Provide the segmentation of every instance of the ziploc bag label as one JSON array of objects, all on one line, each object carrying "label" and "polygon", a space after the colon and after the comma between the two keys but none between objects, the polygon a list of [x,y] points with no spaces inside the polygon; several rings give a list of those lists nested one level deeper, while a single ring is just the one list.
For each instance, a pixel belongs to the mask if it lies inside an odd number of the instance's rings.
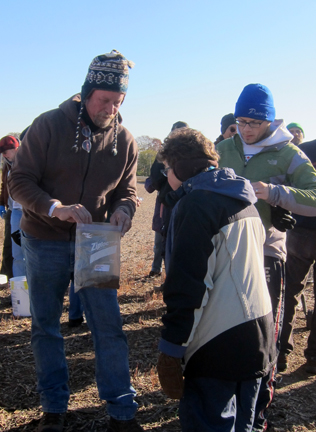
[{"label": "ziploc bag label", "polygon": [[95,271],[104,272],[109,272],[110,268],[110,266],[108,265],[96,265],[94,268]]}]

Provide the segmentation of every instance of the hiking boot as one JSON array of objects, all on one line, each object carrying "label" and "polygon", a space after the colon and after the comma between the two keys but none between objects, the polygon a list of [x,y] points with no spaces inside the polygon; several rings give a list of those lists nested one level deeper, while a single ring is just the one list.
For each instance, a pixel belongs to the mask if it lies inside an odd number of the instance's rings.
[{"label": "hiking boot", "polygon": [[316,375],[316,357],[312,357],[308,359],[307,360],[305,366],[305,371],[313,375]]},{"label": "hiking boot", "polygon": [[162,272],[160,271],[155,271],[151,270],[147,277],[148,278],[156,277],[160,276]]},{"label": "hiking boot", "polygon": [[39,424],[37,431],[38,432],[62,432],[63,430],[66,413],[48,413],[44,412]]},{"label": "hiking boot", "polygon": [[286,353],[280,352],[278,356],[277,365],[277,372],[283,372],[287,370],[288,364],[287,359],[288,355]]},{"label": "hiking boot", "polygon": [[110,417],[110,421],[108,427],[107,432],[144,432],[144,430],[137,422],[135,418],[134,418],[130,420],[117,420],[112,417]]}]

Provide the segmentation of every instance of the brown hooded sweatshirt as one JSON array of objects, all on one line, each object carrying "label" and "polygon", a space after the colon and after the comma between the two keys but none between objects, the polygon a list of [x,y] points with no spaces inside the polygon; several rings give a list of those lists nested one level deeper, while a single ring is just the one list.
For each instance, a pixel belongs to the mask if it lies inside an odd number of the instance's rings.
[{"label": "brown hooded sweatshirt", "polygon": [[[80,106],[80,95],[75,95],[61,104],[59,108],[45,113],[36,118],[23,139],[23,143],[17,155],[8,180],[10,195],[23,206],[23,215],[21,221],[21,229],[30,235],[40,239],[68,241],[74,240],[76,224],[62,221],[57,218],[49,218],[48,213],[53,203],[59,201],[64,205],[81,203],[91,214],[94,222],[104,222],[108,212],[114,212],[118,207],[122,207],[132,218],[136,208],[136,196],[137,144],[129,131],[119,123],[117,133],[117,156],[111,155],[113,136],[113,121],[109,127],[92,132],[91,140],[92,146],[90,153],[86,152],[81,145],[85,138],[79,129],[78,151],[74,149],[77,120]],[[119,122],[123,121],[119,114]]]}]

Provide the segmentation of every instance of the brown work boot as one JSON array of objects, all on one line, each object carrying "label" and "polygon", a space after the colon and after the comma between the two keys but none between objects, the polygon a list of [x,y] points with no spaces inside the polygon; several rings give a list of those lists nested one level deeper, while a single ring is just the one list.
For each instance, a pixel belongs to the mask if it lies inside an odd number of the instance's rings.
[{"label": "brown work boot", "polygon": [[48,413],[44,412],[39,424],[37,431],[38,432],[62,432],[64,427],[64,424],[66,413]]},{"label": "brown work boot", "polygon": [[305,370],[308,374],[309,373],[313,375],[316,375],[316,357],[312,357],[308,359],[307,360],[305,366]]},{"label": "brown work boot", "polygon": [[138,424],[135,418],[134,418],[130,420],[117,420],[110,416],[110,420],[107,432],[144,432],[143,428]]}]

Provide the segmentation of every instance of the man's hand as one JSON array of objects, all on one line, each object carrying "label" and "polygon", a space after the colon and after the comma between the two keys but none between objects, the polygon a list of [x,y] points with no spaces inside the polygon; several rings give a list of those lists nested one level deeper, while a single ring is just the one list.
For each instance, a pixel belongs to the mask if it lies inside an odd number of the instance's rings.
[{"label": "man's hand", "polygon": [[118,209],[117,208],[110,218],[110,223],[113,225],[117,226],[122,227],[121,236],[123,237],[126,232],[131,228],[132,224],[130,217],[122,210]]},{"label": "man's hand", "polygon": [[254,190],[255,194],[258,199],[267,200],[269,196],[269,185],[266,183],[259,181],[260,182],[255,182],[251,183]]},{"label": "man's hand", "polygon": [[278,230],[282,232],[293,229],[296,223],[296,221],[292,216],[292,212],[281,207],[277,206],[275,207],[271,206],[271,222],[274,227]]},{"label": "man's hand", "polygon": [[80,204],[75,204],[67,206],[60,204],[54,208],[52,215],[54,217],[56,217],[61,220],[73,223],[77,223],[92,224],[92,217],[89,211],[85,207]]},{"label": "man's hand", "polygon": [[182,398],[184,385],[183,376],[181,365],[181,359],[169,356],[161,352],[158,359],[157,367],[158,375],[161,386],[165,394],[169,397],[173,399],[178,399]]}]

